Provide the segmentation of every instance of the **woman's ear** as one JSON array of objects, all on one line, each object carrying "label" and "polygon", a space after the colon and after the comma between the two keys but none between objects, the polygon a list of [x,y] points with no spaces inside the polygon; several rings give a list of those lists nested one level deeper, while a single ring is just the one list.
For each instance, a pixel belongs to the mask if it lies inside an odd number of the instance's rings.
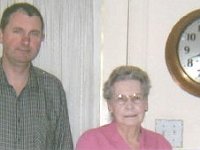
[{"label": "woman's ear", "polygon": [[145,112],[148,111],[148,99],[145,104],[145,110],[144,108]]},{"label": "woman's ear", "polygon": [[111,102],[107,101],[107,106],[110,113],[112,113],[113,109],[112,111],[112,106]]}]

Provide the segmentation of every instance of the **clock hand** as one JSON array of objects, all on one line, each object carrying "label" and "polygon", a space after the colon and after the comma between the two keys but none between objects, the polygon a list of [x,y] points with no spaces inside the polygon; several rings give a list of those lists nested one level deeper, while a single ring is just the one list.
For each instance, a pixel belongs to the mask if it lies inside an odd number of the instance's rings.
[{"label": "clock hand", "polygon": [[200,53],[194,56],[190,57],[190,59],[192,59],[196,57],[200,57]]}]

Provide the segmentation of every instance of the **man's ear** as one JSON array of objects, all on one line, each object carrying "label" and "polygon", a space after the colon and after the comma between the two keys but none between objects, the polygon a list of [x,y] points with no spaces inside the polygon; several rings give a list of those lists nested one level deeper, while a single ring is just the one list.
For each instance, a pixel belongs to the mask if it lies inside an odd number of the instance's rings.
[{"label": "man's ear", "polygon": [[3,34],[1,28],[0,30],[0,43],[2,43],[3,39]]},{"label": "man's ear", "polygon": [[45,34],[43,33],[42,33],[42,40],[43,42],[45,38]]}]

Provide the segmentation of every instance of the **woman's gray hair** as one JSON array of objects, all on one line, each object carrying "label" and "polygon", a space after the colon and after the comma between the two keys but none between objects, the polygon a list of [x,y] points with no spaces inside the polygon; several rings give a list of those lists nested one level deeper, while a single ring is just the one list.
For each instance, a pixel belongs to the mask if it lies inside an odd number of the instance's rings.
[{"label": "woman's gray hair", "polygon": [[106,100],[110,100],[112,98],[113,94],[112,87],[117,81],[128,80],[137,80],[141,83],[142,89],[144,93],[143,93],[145,97],[149,97],[148,96],[151,86],[150,80],[146,72],[139,68],[135,66],[120,66],[116,68],[115,68],[111,74],[110,75],[108,79],[104,84],[103,91],[103,95]]}]

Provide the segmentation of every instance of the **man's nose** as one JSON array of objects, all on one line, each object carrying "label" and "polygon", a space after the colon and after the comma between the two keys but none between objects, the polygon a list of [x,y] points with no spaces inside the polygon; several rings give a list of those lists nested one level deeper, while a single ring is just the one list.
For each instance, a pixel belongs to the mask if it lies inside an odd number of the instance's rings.
[{"label": "man's nose", "polygon": [[25,34],[24,36],[23,34],[22,40],[23,44],[27,46],[28,45],[30,44],[30,35]]}]

